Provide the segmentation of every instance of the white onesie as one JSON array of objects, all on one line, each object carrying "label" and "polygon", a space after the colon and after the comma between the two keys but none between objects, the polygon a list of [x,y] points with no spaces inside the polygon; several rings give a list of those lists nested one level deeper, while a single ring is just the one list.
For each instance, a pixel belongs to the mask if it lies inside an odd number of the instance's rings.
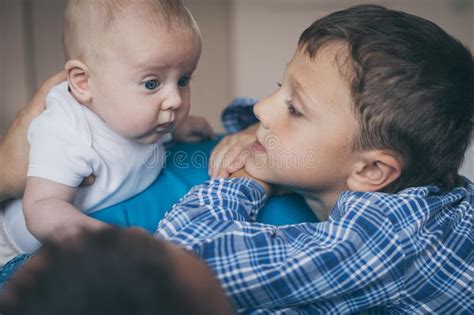
[{"label": "white onesie", "polygon": [[[83,179],[91,174],[95,174],[95,182],[92,186],[78,188],[74,204],[78,209],[85,213],[91,213],[121,202],[143,191],[157,178],[164,163],[164,142],[171,140],[171,134],[166,134],[155,144],[141,144],[130,140],[114,132],[93,112],[86,107],[78,103],[68,91],[68,83],[64,82],[53,88],[46,98],[46,110],[31,123],[28,133],[28,140],[30,144],[30,157],[28,176],[42,178],[73,187],[79,186]],[[5,233],[15,248],[20,252],[31,253],[41,245],[27,230],[23,213],[21,200],[15,200],[6,205],[1,222]]]}]

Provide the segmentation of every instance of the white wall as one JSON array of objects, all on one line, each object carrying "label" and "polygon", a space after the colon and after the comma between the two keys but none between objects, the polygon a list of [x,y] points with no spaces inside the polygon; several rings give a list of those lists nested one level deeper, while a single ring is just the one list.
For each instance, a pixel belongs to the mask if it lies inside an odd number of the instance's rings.
[{"label": "white wall", "polygon": [[3,132],[13,119],[21,106],[26,103],[30,96],[28,84],[26,77],[25,57],[24,41],[22,40],[23,28],[21,17],[22,13],[22,8],[20,1],[8,0],[0,0],[0,135]]},{"label": "white wall", "polygon": [[232,6],[232,25],[231,29],[233,41],[232,70],[233,94],[240,95],[263,96],[274,90],[277,82],[281,80],[285,64],[291,57],[296,47],[297,40],[304,29],[317,19],[331,12],[343,9],[355,4],[368,3],[380,4],[393,9],[402,10],[415,14],[433,21],[474,50],[474,36],[473,32],[474,10],[474,0],[382,0],[376,1],[368,0],[234,0]]}]

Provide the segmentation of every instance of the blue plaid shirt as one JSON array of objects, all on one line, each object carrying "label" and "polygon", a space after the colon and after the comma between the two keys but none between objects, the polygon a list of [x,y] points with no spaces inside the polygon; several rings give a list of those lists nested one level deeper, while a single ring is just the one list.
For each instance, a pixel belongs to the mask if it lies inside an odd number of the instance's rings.
[{"label": "blue plaid shirt", "polygon": [[340,195],[327,222],[278,226],[256,223],[255,218],[265,201],[264,191],[257,183],[248,179],[218,179],[195,187],[170,210],[158,226],[156,237],[168,240],[197,254],[207,262],[240,312],[246,314],[336,314],[360,312],[364,310],[386,313],[474,314],[473,273],[473,250],[474,185],[466,179],[464,185],[444,194],[436,187],[408,188],[394,195],[382,193],[345,192]]}]

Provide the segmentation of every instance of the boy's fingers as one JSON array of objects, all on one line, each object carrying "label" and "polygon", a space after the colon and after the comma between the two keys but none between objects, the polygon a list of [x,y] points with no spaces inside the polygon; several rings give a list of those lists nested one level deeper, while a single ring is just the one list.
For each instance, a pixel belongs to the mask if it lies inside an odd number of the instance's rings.
[{"label": "boy's fingers", "polygon": [[221,178],[228,178],[230,174],[224,169],[220,169],[219,173],[214,177]]},{"label": "boy's fingers", "polygon": [[220,169],[220,167],[222,156],[222,152],[219,150],[214,150],[211,156],[209,167],[209,174],[211,177],[215,177],[218,173]]},{"label": "boy's fingers", "polygon": [[223,159],[229,149],[229,147],[225,144],[218,144],[216,148],[212,151],[210,159],[209,169],[208,171],[211,176],[215,176],[218,172],[221,167]]},{"label": "boy's fingers", "polygon": [[245,164],[243,160],[242,159],[238,159],[238,160],[231,164],[226,170],[227,173],[231,174],[242,168],[243,168],[244,164]]}]

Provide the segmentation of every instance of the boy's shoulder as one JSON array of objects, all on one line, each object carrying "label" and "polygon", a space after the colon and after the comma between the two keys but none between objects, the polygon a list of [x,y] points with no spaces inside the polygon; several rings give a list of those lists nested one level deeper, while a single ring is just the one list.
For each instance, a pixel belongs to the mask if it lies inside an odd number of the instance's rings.
[{"label": "boy's shoulder", "polygon": [[366,212],[379,216],[389,218],[395,225],[401,225],[413,223],[413,221],[424,221],[442,211],[451,210],[453,211],[460,210],[465,213],[467,209],[473,212],[474,200],[474,184],[467,178],[461,177],[461,184],[450,191],[446,191],[436,186],[431,186],[411,187],[394,194],[379,192],[367,192],[347,191],[342,193],[338,199],[336,205],[330,216],[336,219],[349,215],[352,212],[357,213]]}]

